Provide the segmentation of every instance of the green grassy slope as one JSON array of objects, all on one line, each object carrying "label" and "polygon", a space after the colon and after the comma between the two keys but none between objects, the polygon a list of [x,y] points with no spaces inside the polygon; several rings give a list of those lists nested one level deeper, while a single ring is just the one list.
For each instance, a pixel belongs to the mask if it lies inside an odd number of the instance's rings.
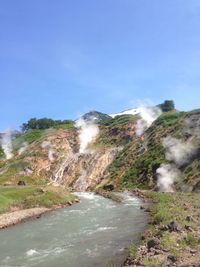
[{"label": "green grassy slope", "polygon": [[[109,168],[108,173],[109,183],[121,188],[131,188],[135,187],[146,188],[154,188],[156,183],[156,170],[162,163],[166,163],[165,154],[165,150],[161,143],[164,137],[171,136],[183,141],[187,141],[190,137],[195,146],[198,150],[194,158],[181,168],[182,174],[179,183],[179,188],[184,183],[198,190],[200,183],[199,177],[200,167],[200,139],[198,135],[192,136],[194,131],[199,129],[198,123],[200,120],[200,110],[196,110],[191,112],[178,112],[174,111],[163,113],[144,134],[142,137],[136,137],[135,135],[123,141],[126,144]],[[105,143],[112,137],[106,128],[99,139],[102,143],[102,139]],[[187,124],[188,120],[194,124],[188,129]],[[106,141],[103,140],[106,132]],[[117,139],[116,143],[121,143]],[[121,125],[117,126],[121,128]],[[115,137],[118,139],[119,136]]]},{"label": "green grassy slope", "polygon": [[6,212],[12,209],[13,207],[21,209],[24,209],[36,207],[51,207],[55,205],[65,205],[69,203],[67,202],[73,202],[75,198],[74,196],[68,193],[62,189],[61,188],[43,187],[43,188],[35,186],[0,186],[0,213]]},{"label": "green grassy slope", "polygon": [[[153,204],[150,209],[151,218],[148,229],[145,232],[139,245],[132,245],[129,250],[129,257],[127,260],[127,266],[139,266],[153,267],[172,266],[174,261],[177,266],[199,266],[200,258],[200,239],[199,235],[200,231],[199,208],[199,203],[200,197],[198,193],[157,193],[159,192],[142,191],[142,195],[152,200]],[[170,224],[175,225],[173,229],[169,227]],[[155,247],[153,244],[152,240],[155,240]],[[153,248],[149,248],[151,243]]]}]

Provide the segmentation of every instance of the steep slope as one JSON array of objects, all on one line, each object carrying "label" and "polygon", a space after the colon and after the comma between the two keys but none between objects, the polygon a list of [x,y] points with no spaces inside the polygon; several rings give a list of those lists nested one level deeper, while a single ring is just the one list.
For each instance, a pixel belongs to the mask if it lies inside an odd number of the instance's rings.
[{"label": "steep slope", "polygon": [[[1,161],[0,184],[3,185],[15,185],[19,184],[34,185],[41,185],[52,184],[57,186],[60,185],[72,190],[86,190],[93,187],[100,182],[107,167],[113,160],[119,149],[116,147],[101,147],[91,148],[84,153],[78,153],[79,147],[78,133],[75,129],[65,130],[61,129],[57,130],[53,129],[48,129],[50,130],[41,131],[39,137],[37,134],[33,141],[30,137],[30,143],[25,146],[15,150],[13,158],[7,161]],[[15,145],[20,146],[18,143],[22,142],[25,137],[27,141],[27,133],[15,140]],[[28,135],[32,137],[33,132],[30,131]]]},{"label": "steep slope", "polygon": [[[177,189],[184,190],[199,190],[200,156],[200,110],[196,110],[191,112],[178,112],[174,111],[163,113],[141,137],[138,137],[132,133],[132,140],[128,138],[126,144],[121,152],[117,156],[113,162],[109,167],[106,175],[108,188],[112,185],[116,187],[132,188],[135,187],[156,189],[157,179],[157,170],[162,164],[170,161],[166,159],[166,150],[163,145],[163,139],[169,136],[186,143],[189,142],[195,147],[195,151],[180,168],[181,173],[179,178],[176,182]],[[122,140],[120,138],[114,143],[118,143]],[[101,140],[104,137],[100,137]]]}]

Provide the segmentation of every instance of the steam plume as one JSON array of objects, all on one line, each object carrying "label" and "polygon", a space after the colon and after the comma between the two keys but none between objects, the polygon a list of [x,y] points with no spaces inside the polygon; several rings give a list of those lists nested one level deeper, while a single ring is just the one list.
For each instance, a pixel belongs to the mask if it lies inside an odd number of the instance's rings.
[{"label": "steam plume", "polygon": [[166,150],[166,158],[167,160],[175,162],[176,165],[181,166],[186,163],[190,158],[196,151],[196,149],[195,147],[190,141],[184,142],[175,138],[168,136],[163,141],[163,145]]},{"label": "steam plume", "polygon": [[176,180],[180,173],[178,169],[174,166],[171,164],[162,164],[157,170],[156,172],[158,176],[158,180],[157,185],[160,191],[165,192],[172,192],[174,191],[173,188],[174,181]]},{"label": "steam plume", "polygon": [[162,112],[161,111],[158,107],[150,107],[143,105],[142,105],[137,109],[139,114],[141,118],[137,121],[136,130],[136,134],[137,136],[141,136],[144,132],[145,130],[149,128],[154,121],[160,116]]},{"label": "steam plume", "polygon": [[186,126],[184,130],[187,135],[188,133],[191,137],[195,137],[200,138],[200,121],[198,120],[193,120],[192,118],[189,118],[185,119],[185,124]]},{"label": "steam plume", "polygon": [[196,148],[195,147],[191,142],[191,141],[184,142],[175,138],[169,136],[165,138],[164,138],[162,143],[164,147],[166,150],[165,156],[168,161],[173,162],[170,164],[163,164],[158,168],[156,172],[158,176],[158,180],[157,184],[160,191],[168,192],[172,192],[173,190],[173,185],[174,183],[177,179],[180,174],[180,170],[177,168],[180,168],[183,164],[187,163],[191,156],[196,152]]},{"label": "steam plume", "polygon": [[0,142],[1,145],[3,150],[6,157],[6,159],[11,159],[13,157],[12,150],[12,145],[11,130],[6,130],[2,135]]},{"label": "steam plume", "polygon": [[78,178],[74,185],[74,187],[77,191],[77,189],[80,191],[85,191],[87,187],[86,176],[87,176],[87,172],[84,170],[83,169],[79,178]]},{"label": "steam plume", "polygon": [[80,119],[76,121],[76,126],[79,130],[79,134],[80,146],[79,153],[85,153],[87,148],[90,142],[91,143],[95,139],[99,132],[99,128],[98,127],[94,122],[95,118],[88,121],[81,118]]},{"label": "steam plume", "polygon": [[28,143],[27,142],[23,142],[22,147],[18,150],[18,154],[21,155],[26,149],[28,145]]},{"label": "steam plume", "polygon": [[50,142],[48,141],[44,141],[41,146],[43,148],[48,149],[48,157],[50,161],[54,161],[54,151]]},{"label": "steam plume", "polygon": [[48,152],[48,157],[50,161],[54,161],[54,151],[50,148]]}]

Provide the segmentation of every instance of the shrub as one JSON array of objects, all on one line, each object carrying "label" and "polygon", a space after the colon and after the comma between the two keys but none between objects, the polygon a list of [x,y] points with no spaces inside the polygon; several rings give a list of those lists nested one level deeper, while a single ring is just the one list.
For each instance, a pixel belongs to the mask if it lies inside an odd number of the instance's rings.
[{"label": "shrub", "polygon": [[27,123],[23,123],[21,127],[22,131],[25,132],[29,131],[30,130],[38,129],[42,130],[57,126],[60,127],[61,127],[61,125],[68,125],[72,126],[73,125],[73,121],[69,120],[55,120],[48,118],[40,118],[42,119],[31,118]]},{"label": "shrub", "polygon": [[163,112],[166,112],[171,111],[175,109],[175,105],[173,100],[165,100],[164,103],[160,104],[159,106]]},{"label": "shrub", "polygon": [[23,139],[29,143],[31,143],[41,138],[42,136],[42,130],[34,129],[35,130],[31,130],[26,133],[22,136],[20,137],[25,138]]}]

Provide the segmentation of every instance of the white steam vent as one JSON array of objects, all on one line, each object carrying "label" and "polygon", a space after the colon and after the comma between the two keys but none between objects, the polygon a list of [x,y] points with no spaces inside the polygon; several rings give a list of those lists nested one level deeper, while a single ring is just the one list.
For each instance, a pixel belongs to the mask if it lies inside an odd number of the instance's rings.
[{"label": "white steam vent", "polygon": [[166,150],[166,159],[170,161],[172,161],[179,166],[180,166],[186,163],[191,156],[196,152],[196,149],[194,145],[190,141],[184,142],[181,140],[179,140],[170,136],[167,136],[163,141],[163,145]]},{"label": "white steam vent", "polygon": [[54,161],[54,152],[55,152],[50,141],[44,141],[41,146],[43,148],[44,148],[48,150],[48,158],[50,161]]},{"label": "white steam vent", "polygon": [[11,159],[13,157],[12,148],[13,150],[12,145],[11,130],[9,129],[5,131],[2,135],[1,140],[0,138],[0,143],[4,152],[4,153],[6,157],[6,159]]},{"label": "white steam vent", "polygon": [[166,164],[162,164],[157,170],[158,180],[157,185],[160,191],[167,192],[172,192],[173,190],[173,185],[174,183],[178,178],[181,172],[180,172],[179,168],[189,160],[192,155],[196,152],[196,149],[194,145],[189,141],[185,142],[183,141],[170,136],[168,136],[162,140],[164,141],[162,142],[163,146],[166,150],[165,156],[167,160],[171,162],[172,163]]},{"label": "white steam vent", "polygon": [[180,173],[178,169],[170,164],[162,164],[157,170],[156,172],[158,176],[158,180],[157,185],[160,191],[163,192],[174,192],[173,185],[175,181],[179,175]]},{"label": "white steam vent", "polygon": [[75,125],[78,129],[79,133],[79,137],[80,145],[79,153],[85,153],[89,144],[93,141],[94,141],[97,136],[99,132],[99,129],[97,124],[95,124],[95,118],[88,121],[89,120],[85,120],[81,118],[77,120]]},{"label": "white steam vent", "polygon": [[144,131],[148,129],[156,119],[160,116],[162,112],[161,111],[158,107],[150,107],[143,105],[139,105],[141,106],[137,109],[139,114],[140,118],[137,122],[136,128],[136,132],[137,136],[141,136],[144,132]]}]

